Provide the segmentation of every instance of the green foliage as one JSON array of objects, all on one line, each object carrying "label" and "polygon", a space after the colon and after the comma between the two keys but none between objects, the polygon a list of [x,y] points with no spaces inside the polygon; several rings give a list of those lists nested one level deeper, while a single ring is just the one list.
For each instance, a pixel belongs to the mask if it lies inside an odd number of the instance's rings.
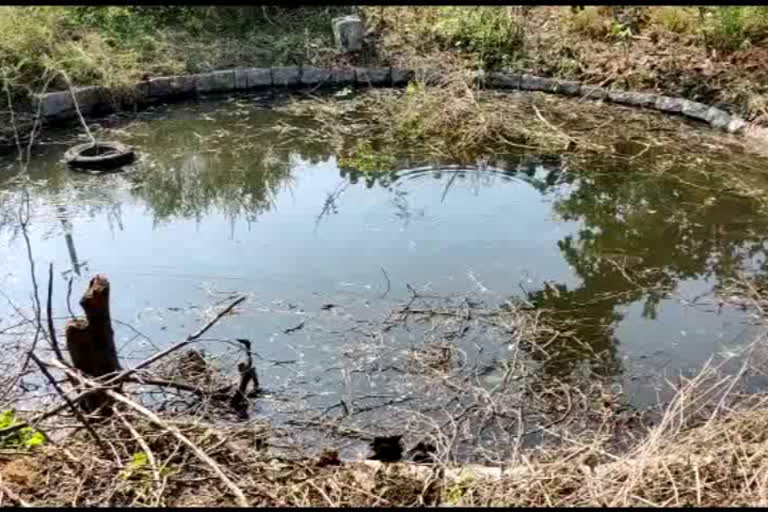
[{"label": "green foliage", "polygon": [[603,39],[611,33],[613,25],[611,17],[606,15],[603,8],[595,6],[588,6],[583,9],[571,14],[567,21],[568,29],[573,32],[578,33],[593,39]]},{"label": "green foliage", "polygon": [[[157,6],[0,6],[0,74],[15,87],[39,89],[54,70],[65,70],[75,85],[102,85],[112,88],[132,85],[144,75],[165,75],[239,66],[280,65],[316,59],[319,52],[333,44],[329,21],[340,8],[313,8],[194,6],[161,7]],[[49,87],[60,90],[66,85],[58,77]]]},{"label": "green foliage", "polygon": [[391,154],[387,152],[379,152],[375,151],[370,141],[360,139],[356,144],[350,156],[339,158],[339,166],[353,169],[364,173],[377,172],[387,172],[393,170],[396,163],[396,158]]},{"label": "green foliage", "polygon": [[446,44],[454,46],[464,51],[476,54],[482,68],[492,68],[506,62],[522,51],[523,41],[523,33],[520,26],[504,7],[487,6],[483,7],[451,7],[440,7],[440,18],[434,28],[435,32]]},{"label": "green foliage", "polygon": [[[29,448],[43,444],[46,439],[42,433],[30,427],[24,427],[10,435],[5,437],[0,440],[0,447],[7,448]],[[8,428],[17,423],[17,419],[13,410],[7,410],[0,412],[0,430]]]},{"label": "green foliage", "polygon": [[768,31],[768,6],[719,6],[711,8],[706,8],[706,22],[703,28],[706,34],[708,42],[712,47],[725,50],[733,50],[745,48],[756,42],[765,38]]},{"label": "green foliage", "polygon": [[681,34],[694,34],[698,29],[699,23],[696,8],[676,6],[661,6],[650,8],[649,15],[649,24],[659,26],[671,32]]}]

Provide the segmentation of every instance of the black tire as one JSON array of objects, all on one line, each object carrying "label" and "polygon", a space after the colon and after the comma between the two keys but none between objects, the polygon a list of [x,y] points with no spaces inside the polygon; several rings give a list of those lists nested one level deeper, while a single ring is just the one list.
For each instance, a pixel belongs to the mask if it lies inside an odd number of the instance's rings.
[{"label": "black tire", "polygon": [[100,141],[95,144],[89,143],[80,144],[67,150],[64,156],[64,159],[68,166],[79,168],[101,170],[111,170],[133,162],[135,155],[132,147],[115,141]]}]

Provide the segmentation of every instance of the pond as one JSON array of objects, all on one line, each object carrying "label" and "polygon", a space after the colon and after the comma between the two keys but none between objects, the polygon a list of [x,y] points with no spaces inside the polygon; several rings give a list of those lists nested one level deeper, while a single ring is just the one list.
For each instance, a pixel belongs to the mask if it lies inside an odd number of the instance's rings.
[{"label": "pond", "polygon": [[[693,371],[711,356],[751,341],[761,328],[746,310],[719,299],[715,291],[740,272],[764,272],[768,221],[755,198],[728,192],[712,174],[682,171],[644,172],[649,160],[595,161],[593,172],[573,172],[567,155],[506,154],[482,167],[410,161],[393,172],[375,176],[339,166],[333,147],[294,135],[306,121],[280,112],[258,97],[247,96],[221,101],[160,106],[129,118],[102,119],[101,132],[138,148],[138,161],[123,172],[98,176],[70,171],[60,160],[64,150],[75,142],[64,130],[49,131],[43,144],[34,149],[29,171],[33,180],[29,234],[39,282],[44,284],[48,262],[55,265],[54,310],[62,326],[67,310],[66,286],[72,277],[72,310],[92,274],[104,273],[112,283],[112,313],[124,365],[188,335],[202,325],[204,314],[244,293],[249,298],[238,314],[221,321],[202,344],[212,353],[223,350],[219,339],[251,339],[262,384],[284,402],[301,398],[320,411],[347,395],[397,397],[408,393],[399,374],[362,379],[338,370],[341,360],[360,357],[342,335],[362,320],[381,318],[416,292],[444,296],[469,295],[492,304],[514,297],[573,320],[574,337],[590,348],[543,366],[542,370],[563,375],[591,365],[594,371],[614,377],[634,407],[656,404],[658,377]],[[0,270],[0,331],[20,321],[10,302],[28,311],[31,289],[25,243],[18,226],[19,189],[12,177],[12,158],[6,158],[1,191]],[[465,347],[494,362],[505,356],[504,340],[479,336]],[[419,342],[414,335],[384,342],[403,349]],[[278,399],[260,409],[265,415],[278,413]],[[387,356],[396,362],[401,350]]]}]

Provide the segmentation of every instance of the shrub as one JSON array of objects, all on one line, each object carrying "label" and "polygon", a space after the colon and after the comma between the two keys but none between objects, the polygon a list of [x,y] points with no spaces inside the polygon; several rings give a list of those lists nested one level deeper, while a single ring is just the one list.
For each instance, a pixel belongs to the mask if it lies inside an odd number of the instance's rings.
[{"label": "shrub", "polygon": [[698,14],[695,8],[674,6],[649,7],[649,21],[651,25],[659,26],[670,32],[681,34],[692,34],[696,33],[699,27],[699,23]]},{"label": "shrub", "polygon": [[713,47],[724,50],[734,50],[746,47],[766,37],[768,29],[768,7],[762,6],[720,6],[708,9],[707,20],[703,28],[706,33],[708,43]]},{"label": "shrub", "polygon": [[435,27],[436,34],[446,43],[457,47],[462,50],[475,54],[483,68],[492,68],[504,62],[522,50],[523,40],[523,34],[521,28],[507,10],[502,7],[440,7],[441,18]]},{"label": "shrub", "polygon": [[613,23],[612,17],[607,14],[604,8],[595,6],[588,6],[583,9],[576,12],[571,12],[569,19],[567,20],[567,24],[570,31],[581,34],[594,39],[602,39],[611,34]]}]

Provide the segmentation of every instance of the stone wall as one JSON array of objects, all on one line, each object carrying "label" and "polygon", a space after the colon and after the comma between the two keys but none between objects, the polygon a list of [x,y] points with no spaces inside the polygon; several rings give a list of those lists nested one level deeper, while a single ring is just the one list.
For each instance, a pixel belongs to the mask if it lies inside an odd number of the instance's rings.
[{"label": "stone wall", "polygon": [[[433,83],[439,76],[438,70],[413,70],[383,67],[327,68],[295,67],[240,68],[193,75],[162,77],[139,83],[133,89],[130,100],[141,105],[209,94],[272,88],[314,88],[350,85],[380,87],[398,87],[406,85],[414,76]],[[479,85],[486,88],[536,91],[601,100],[614,103],[651,109],[708,123],[712,127],[732,133],[745,133],[753,136],[768,137],[768,129],[753,126],[741,119],[715,107],[683,99],[657,94],[608,89],[583,85],[578,82],[554,79],[525,74],[494,72],[480,72],[475,76]],[[99,87],[79,87],[73,91],[83,115],[99,114],[119,108],[120,104],[109,91]],[[46,121],[63,120],[76,117],[73,95],[67,90],[35,96],[40,103],[42,115]]]}]

